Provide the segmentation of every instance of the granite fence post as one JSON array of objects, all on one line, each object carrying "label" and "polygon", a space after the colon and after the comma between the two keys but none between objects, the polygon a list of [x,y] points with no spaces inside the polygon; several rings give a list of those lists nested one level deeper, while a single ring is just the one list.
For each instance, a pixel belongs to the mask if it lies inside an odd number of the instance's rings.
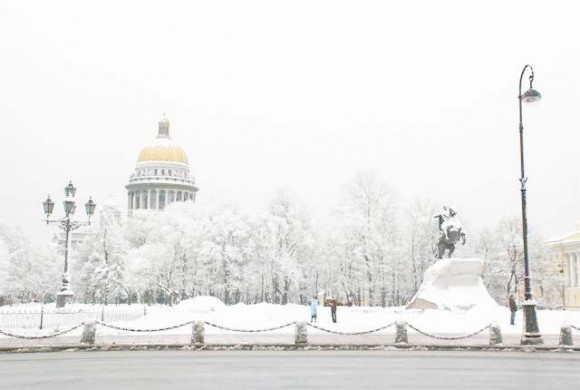
[{"label": "granite fence post", "polygon": [[564,346],[573,346],[573,339],[572,334],[571,325],[567,324],[563,324],[561,327],[559,343],[559,345]]},{"label": "granite fence post", "polygon": [[397,321],[395,324],[396,326],[395,343],[408,343],[408,339],[407,324],[405,321]]},{"label": "granite fence post", "polygon": [[304,345],[308,344],[308,337],[306,323],[304,322],[296,322],[295,325],[295,345],[303,346]]},{"label": "granite fence post", "polygon": [[96,321],[90,321],[92,322],[87,322],[84,324],[83,331],[82,333],[80,342],[84,344],[95,344],[96,332],[96,325],[97,325]]},{"label": "granite fence post", "polygon": [[490,326],[489,330],[490,334],[489,339],[489,344],[492,345],[503,344],[503,337],[502,335],[501,328],[498,322],[493,322]]},{"label": "granite fence post", "polygon": [[204,338],[205,334],[205,326],[204,328],[205,322],[203,321],[194,321],[192,325],[192,334],[191,343],[197,345],[203,345],[205,342]]}]

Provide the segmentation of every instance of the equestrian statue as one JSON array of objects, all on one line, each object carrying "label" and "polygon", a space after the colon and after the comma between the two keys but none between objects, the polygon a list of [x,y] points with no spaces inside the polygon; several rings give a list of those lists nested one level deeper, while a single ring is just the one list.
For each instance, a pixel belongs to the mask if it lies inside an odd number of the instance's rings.
[{"label": "equestrian statue", "polygon": [[466,239],[466,235],[463,231],[462,225],[456,217],[457,213],[453,207],[449,206],[444,206],[442,211],[435,215],[434,217],[438,219],[440,235],[435,245],[434,252],[434,256],[439,259],[442,259],[447,249],[448,253],[448,257],[450,258],[455,250],[456,245],[460,240],[464,246],[465,245]]}]

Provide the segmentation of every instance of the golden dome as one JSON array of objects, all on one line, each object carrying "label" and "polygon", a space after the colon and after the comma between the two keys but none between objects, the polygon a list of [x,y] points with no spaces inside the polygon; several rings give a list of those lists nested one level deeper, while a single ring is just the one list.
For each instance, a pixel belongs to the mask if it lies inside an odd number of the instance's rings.
[{"label": "golden dome", "polygon": [[143,162],[155,162],[153,161],[170,162],[188,164],[187,156],[183,148],[173,143],[169,134],[169,128],[170,124],[169,120],[164,113],[163,116],[158,123],[158,135],[154,143],[142,149],[138,158],[138,163]]},{"label": "golden dome", "polygon": [[180,163],[184,164],[188,164],[187,156],[182,147],[173,143],[168,139],[158,138],[154,144],[144,147],[140,153],[137,162],[146,162],[159,161]]}]

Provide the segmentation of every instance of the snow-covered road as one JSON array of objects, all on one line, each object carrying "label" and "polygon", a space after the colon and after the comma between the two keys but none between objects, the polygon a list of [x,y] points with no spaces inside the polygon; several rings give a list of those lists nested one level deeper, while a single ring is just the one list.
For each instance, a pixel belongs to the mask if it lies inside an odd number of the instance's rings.
[{"label": "snow-covered road", "polygon": [[177,351],[143,351],[138,352],[63,352],[51,354],[32,354],[0,355],[0,389],[32,389],[88,390],[109,388],[120,390],[137,388],[141,390],[158,389],[314,389],[322,388],[339,389],[512,389],[516,388],[535,389],[575,389],[580,377],[577,367],[580,363],[580,354],[527,354],[480,352],[357,351],[309,352]]}]

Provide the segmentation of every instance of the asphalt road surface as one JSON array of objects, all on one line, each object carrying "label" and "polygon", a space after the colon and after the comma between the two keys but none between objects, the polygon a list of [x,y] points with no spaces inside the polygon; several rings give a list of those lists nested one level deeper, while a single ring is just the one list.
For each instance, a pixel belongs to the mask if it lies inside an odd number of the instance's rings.
[{"label": "asphalt road surface", "polygon": [[0,354],[0,389],[52,389],[56,390],[79,389],[136,389],[140,390],[161,389],[419,389],[580,389],[580,353],[446,352],[390,351],[261,351],[129,351],[124,352],[75,352],[8,354]]}]

